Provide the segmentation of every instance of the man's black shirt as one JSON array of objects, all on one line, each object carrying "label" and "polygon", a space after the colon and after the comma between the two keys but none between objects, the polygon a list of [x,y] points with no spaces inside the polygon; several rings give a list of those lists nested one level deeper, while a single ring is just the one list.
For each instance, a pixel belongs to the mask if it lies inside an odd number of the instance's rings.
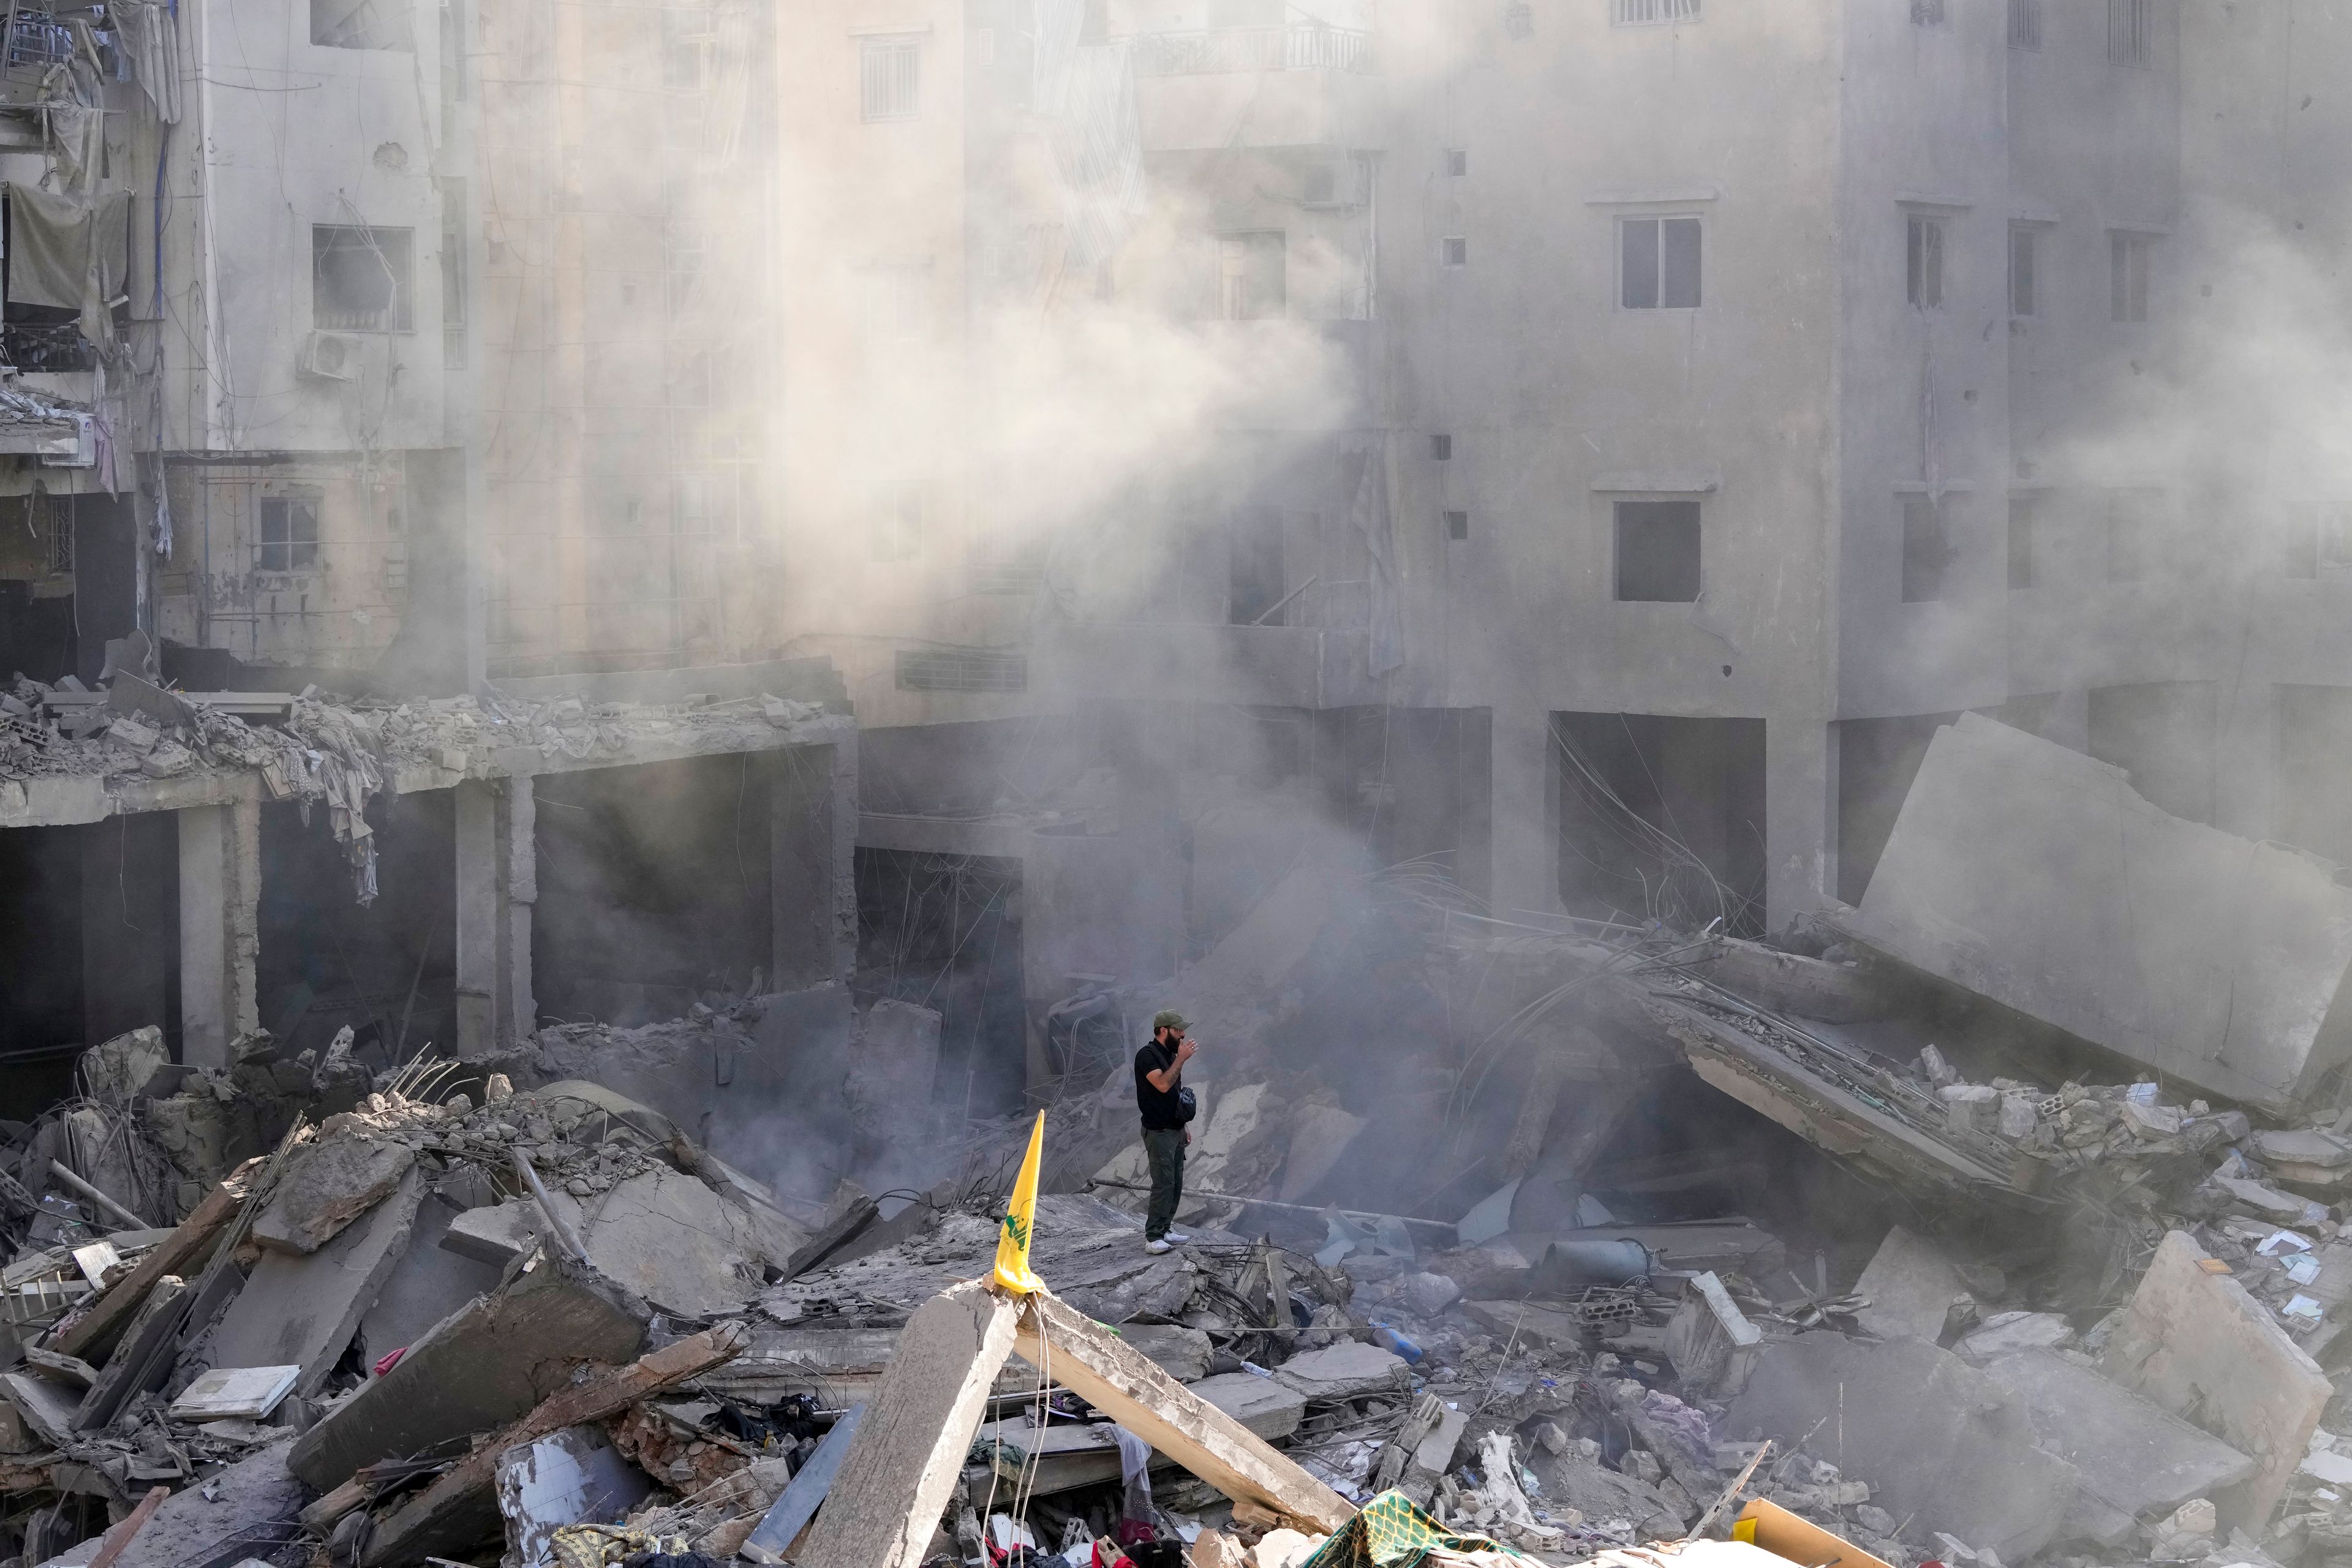
[{"label": "man's black shirt", "polygon": [[1134,1069],[1138,1104],[1144,1131],[1181,1130],[1186,1123],[1180,1101],[1181,1080],[1171,1078],[1171,1087],[1164,1092],[1152,1087],[1146,1074],[1169,1068],[1174,1061],[1176,1047],[1155,1040],[1147,1042],[1135,1056]]}]

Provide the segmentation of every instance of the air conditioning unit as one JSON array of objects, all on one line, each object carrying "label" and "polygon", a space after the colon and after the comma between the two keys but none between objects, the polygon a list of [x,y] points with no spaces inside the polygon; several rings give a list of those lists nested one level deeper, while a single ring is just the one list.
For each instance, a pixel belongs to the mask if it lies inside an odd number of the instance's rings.
[{"label": "air conditioning unit", "polygon": [[363,339],[356,334],[315,330],[310,335],[301,355],[299,368],[303,374],[325,379],[343,381],[355,380],[361,374]]}]

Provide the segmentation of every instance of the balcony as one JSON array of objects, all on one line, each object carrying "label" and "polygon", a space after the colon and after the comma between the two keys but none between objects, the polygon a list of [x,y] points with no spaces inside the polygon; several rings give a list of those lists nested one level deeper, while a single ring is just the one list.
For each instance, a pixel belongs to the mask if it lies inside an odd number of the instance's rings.
[{"label": "balcony", "polygon": [[1369,75],[1373,69],[1372,37],[1366,32],[1313,25],[1268,27],[1227,28],[1196,32],[1140,34],[1132,39],[1133,67],[1139,77],[1160,77],[1285,70],[1329,70]]},{"label": "balcony", "polygon": [[1142,145],[1149,152],[1222,151],[1230,147],[1324,147],[1370,151],[1381,144],[1381,91],[1372,34],[1316,25],[1134,35],[1129,41],[1136,77]]}]

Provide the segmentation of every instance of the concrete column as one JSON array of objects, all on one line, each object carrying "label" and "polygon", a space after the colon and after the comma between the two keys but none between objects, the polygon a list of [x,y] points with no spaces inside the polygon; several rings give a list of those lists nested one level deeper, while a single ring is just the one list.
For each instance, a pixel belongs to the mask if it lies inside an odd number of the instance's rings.
[{"label": "concrete column", "polygon": [[1768,719],[1765,742],[1767,878],[1766,882],[1767,926],[1781,930],[1796,918],[1823,906],[1836,886],[1836,838],[1837,762],[1834,727],[1824,719],[1801,716]]},{"label": "concrete column", "polygon": [[473,1060],[509,1047],[536,1023],[530,964],[531,914],[536,894],[533,828],[535,818],[532,780],[523,777],[496,781],[465,781],[457,787],[455,805],[455,987],[458,1056]]},{"label": "concrete column", "polygon": [[832,981],[846,984],[855,967],[857,925],[854,855],[857,818],[856,737],[846,729],[828,745],[793,748],[775,754],[771,764],[772,991],[785,991]]},{"label": "concrete column", "polygon": [[259,885],[259,805],[257,797],[228,805],[178,811],[183,1062],[194,1066],[228,1067],[233,1039],[259,1026],[257,990],[257,910]]},{"label": "concrete column", "polygon": [[1547,710],[1495,708],[1491,728],[1491,902],[1496,911],[1556,912],[1561,909],[1559,884],[1559,759]]}]

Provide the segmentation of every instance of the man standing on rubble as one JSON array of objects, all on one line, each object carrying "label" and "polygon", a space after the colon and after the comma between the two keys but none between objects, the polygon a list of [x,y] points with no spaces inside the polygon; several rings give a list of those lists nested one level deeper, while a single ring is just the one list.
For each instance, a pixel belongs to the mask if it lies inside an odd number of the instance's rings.
[{"label": "man standing on rubble", "polygon": [[1153,1037],[1138,1051],[1134,1062],[1137,1096],[1150,1176],[1150,1197],[1145,1234],[1147,1252],[1166,1254],[1173,1244],[1190,1239],[1171,1228],[1181,1196],[1185,1150],[1191,1140],[1186,1124],[1193,1118],[1194,1096],[1181,1086],[1182,1066],[1197,1053],[1197,1043],[1186,1037],[1187,1021],[1173,1010],[1163,1010],[1153,1016]]}]

